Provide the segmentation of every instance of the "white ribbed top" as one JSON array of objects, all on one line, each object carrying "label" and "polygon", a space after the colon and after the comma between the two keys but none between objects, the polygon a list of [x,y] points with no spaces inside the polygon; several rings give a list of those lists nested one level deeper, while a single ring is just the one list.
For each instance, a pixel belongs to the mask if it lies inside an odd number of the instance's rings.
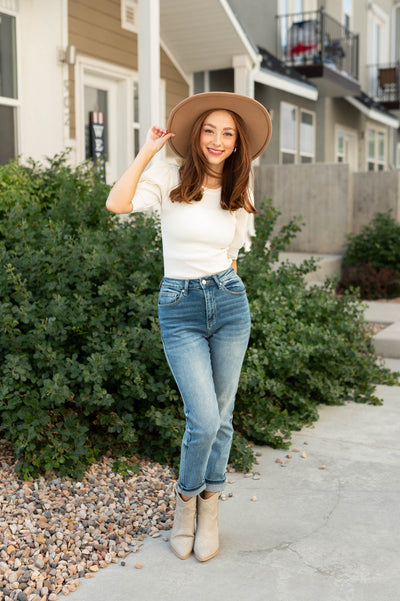
[{"label": "white ribbed top", "polygon": [[178,166],[166,163],[160,163],[149,168],[143,173],[132,201],[133,211],[138,212],[154,207],[160,208],[164,262],[164,273],[166,277],[182,279],[193,279],[223,271],[229,268],[232,260],[237,258],[238,252],[244,243],[247,227],[248,214],[243,208],[233,212],[222,209],[220,205],[221,189],[204,189],[202,201],[189,203],[177,202],[172,203],[169,197],[169,192],[179,184]]}]

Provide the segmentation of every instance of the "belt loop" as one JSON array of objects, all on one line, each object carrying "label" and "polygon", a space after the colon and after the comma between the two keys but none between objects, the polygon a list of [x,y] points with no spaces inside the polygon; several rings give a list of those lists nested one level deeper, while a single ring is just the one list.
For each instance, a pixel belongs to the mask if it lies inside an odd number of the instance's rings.
[{"label": "belt loop", "polygon": [[187,296],[188,294],[189,284],[189,280],[185,280],[184,283],[184,295]]},{"label": "belt loop", "polygon": [[218,274],[216,274],[212,276],[215,282],[220,289],[222,285],[219,278]]}]

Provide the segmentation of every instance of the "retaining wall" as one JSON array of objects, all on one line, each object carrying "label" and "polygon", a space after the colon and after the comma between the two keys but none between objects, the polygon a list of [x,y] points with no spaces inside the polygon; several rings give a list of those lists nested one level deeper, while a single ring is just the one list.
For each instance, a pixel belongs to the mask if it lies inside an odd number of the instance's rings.
[{"label": "retaining wall", "polygon": [[258,208],[263,198],[271,198],[273,203],[281,212],[277,225],[279,227],[285,224],[296,215],[301,216],[305,224],[301,231],[288,247],[288,251],[334,254],[344,253],[348,233],[359,233],[364,226],[369,223],[377,212],[391,211],[396,220],[400,222],[400,171],[368,172],[351,172],[349,164],[325,163],[296,165],[262,165],[255,168],[255,191],[256,207]]}]

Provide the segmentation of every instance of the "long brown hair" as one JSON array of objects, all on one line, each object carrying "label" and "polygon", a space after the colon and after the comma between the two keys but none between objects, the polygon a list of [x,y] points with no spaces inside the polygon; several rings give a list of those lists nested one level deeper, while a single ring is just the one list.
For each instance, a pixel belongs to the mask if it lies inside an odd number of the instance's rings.
[{"label": "long brown hair", "polygon": [[[249,197],[249,180],[251,165],[251,159],[244,120],[234,112],[228,111],[235,123],[237,133],[236,150],[225,160],[222,174],[221,207],[226,210],[234,211],[243,207],[248,213],[256,213],[256,210]],[[203,194],[203,182],[206,175],[214,175],[200,147],[200,136],[202,127],[205,120],[211,113],[219,109],[213,109],[202,114],[196,121],[193,127],[190,148],[179,171],[180,177],[180,184],[170,192],[171,202],[184,202],[201,201]]]}]

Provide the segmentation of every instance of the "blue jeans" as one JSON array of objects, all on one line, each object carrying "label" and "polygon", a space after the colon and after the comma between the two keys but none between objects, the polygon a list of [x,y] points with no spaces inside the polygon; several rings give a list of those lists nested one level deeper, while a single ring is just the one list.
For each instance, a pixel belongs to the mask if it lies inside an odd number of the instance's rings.
[{"label": "blue jeans", "polygon": [[182,442],[178,491],[189,497],[197,496],[201,491],[219,492],[224,489],[225,473],[231,447],[233,431],[232,423],[234,404],[242,365],[250,334],[250,313],[244,285],[233,269],[229,268],[224,272],[198,279],[186,280],[163,278],[160,289],[158,312],[164,350],[171,370],[182,396],[186,421],[186,426]]}]

